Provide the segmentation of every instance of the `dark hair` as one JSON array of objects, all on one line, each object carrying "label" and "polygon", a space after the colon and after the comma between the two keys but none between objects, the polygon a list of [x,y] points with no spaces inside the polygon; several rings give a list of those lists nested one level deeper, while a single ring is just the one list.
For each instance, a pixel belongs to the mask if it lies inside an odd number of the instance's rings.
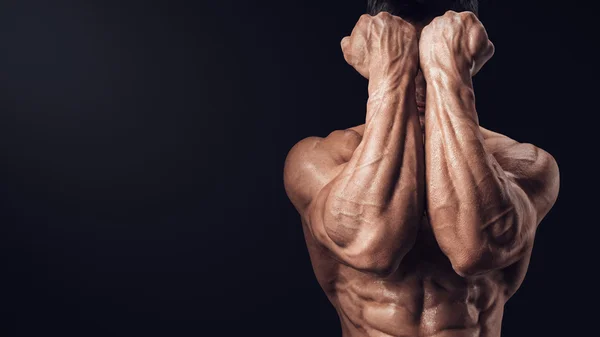
[{"label": "dark hair", "polygon": [[399,16],[407,20],[416,22],[435,17],[441,15],[449,10],[453,10],[457,12],[470,11],[478,16],[478,0],[367,0],[367,13],[371,15],[375,15],[380,12],[384,11],[394,15]]}]

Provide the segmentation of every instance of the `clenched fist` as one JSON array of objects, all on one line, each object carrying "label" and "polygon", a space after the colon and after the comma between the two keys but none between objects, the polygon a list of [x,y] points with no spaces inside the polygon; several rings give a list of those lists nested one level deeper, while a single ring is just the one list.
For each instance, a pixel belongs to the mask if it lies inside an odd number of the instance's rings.
[{"label": "clenched fist", "polygon": [[469,75],[473,77],[494,54],[494,46],[489,40],[484,26],[472,12],[461,12],[447,11],[444,15],[434,18],[431,23],[422,30],[419,43],[420,65],[426,79],[431,68],[442,69],[464,76]]},{"label": "clenched fist", "polygon": [[382,11],[375,16],[366,14],[361,16],[349,37],[342,38],[341,45],[345,60],[361,74],[368,79],[386,74],[404,74],[408,71],[415,75],[418,67],[418,38],[415,27],[401,18]]}]

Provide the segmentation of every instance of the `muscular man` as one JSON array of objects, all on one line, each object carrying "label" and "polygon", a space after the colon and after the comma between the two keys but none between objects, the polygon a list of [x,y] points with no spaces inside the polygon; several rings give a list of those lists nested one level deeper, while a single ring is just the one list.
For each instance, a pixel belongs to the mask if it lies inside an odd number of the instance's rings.
[{"label": "muscular man", "polygon": [[[428,11],[412,11],[408,1],[371,1],[371,13],[362,16],[349,37],[344,38],[341,44],[346,61],[368,80],[368,99],[365,124],[345,130],[333,131],[327,138],[309,137],[294,145],[286,160],[284,177],[287,194],[301,216],[305,237],[317,279],[340,316],[344,337],[373,336],[499,337],[504,305],[519,287],[525,276],[537,227],[553,205],[558,195],[559,175],[557,164],[551,155],[531,144],[521,143],[479,125],[471,79],[492,56],[494,48],[475,12],[477,7],[459,7],[451,3],[445,8],[438,7],[444,0],[432,1],[442,12],[428,17]],[[411,17],[410,13],[425,14]]]}]

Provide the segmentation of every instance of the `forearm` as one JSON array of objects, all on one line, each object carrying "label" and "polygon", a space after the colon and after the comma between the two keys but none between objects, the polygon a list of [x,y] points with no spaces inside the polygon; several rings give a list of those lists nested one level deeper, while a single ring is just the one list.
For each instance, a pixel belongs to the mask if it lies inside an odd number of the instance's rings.
[{"label": "forearm", "polygon": [[457,72],[453,69],[433,68],[428,70],[427,85],[426,137],[425,141],[428,215],[439,245],[460,273],[475,273],[506,266],[516,261],[529,246],[533,228],[531,219],[532,211],[526,200],[524,192],[509,179],[494,157],[485,150],[483,137],[480,133],[471,78],[468,74]]},{"label": "forearm", "polygon": [[[324,191],[323,206],[312,220],[312,225],[316,232],[321,234],[321,240],[329,243],[329,248],[347,263],[358,269],[386,272],[394,268],[413,245],[423,208],[424,166],[422,137],[415,102],[414,69],[401,68],[379,77],[372,76],[369,85],[369,98],[367,106],[367,119],[362,142],[334,181]],[[416,63],[405,63],[405,67],[416,67]]]}]

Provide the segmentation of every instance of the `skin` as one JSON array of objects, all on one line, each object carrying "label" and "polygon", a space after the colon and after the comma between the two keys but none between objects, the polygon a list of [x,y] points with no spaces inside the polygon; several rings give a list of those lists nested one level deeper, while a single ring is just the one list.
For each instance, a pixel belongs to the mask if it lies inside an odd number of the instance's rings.
[{"label": "skin", "polygon": [[305,237],[316,277],[339,315],[344,337],[373,336],[499,337],[504,305],[523,282],[531,254],[536,229],[556,201],[559,188],[559,170],[552,155],[530,144],[524,144],[479,126],[471,79],[492,56],[495,49],[481,23],[472,12],[449,12],[426,23],[411,23],[386,13],[362,16],[349,37],[341,40],[345,60],[369,81],[366,123],[350,129],[335,131],[325,138],[309,137],[294,145],[286,159],[284,179],[287,194],[301,216]]}]

